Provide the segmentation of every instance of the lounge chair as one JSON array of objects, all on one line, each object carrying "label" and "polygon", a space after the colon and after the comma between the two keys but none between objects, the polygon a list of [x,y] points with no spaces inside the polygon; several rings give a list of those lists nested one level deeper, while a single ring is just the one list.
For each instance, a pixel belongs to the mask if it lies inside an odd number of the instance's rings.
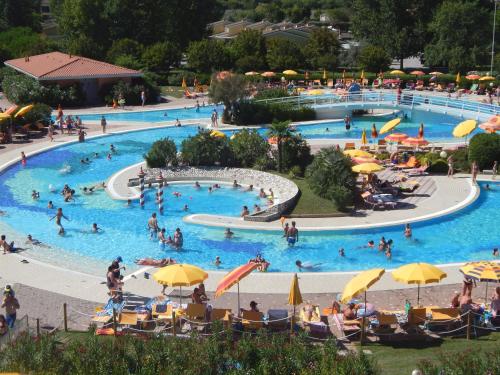
[{"label": "lounge chair", "polygon": [[360,339],[361,329],[361,325],[362,323],[360,319],[354,320],[345,320],[342,313],[338,313],[333,315],[333,319],[332,319],[341,335],[347,337],[348,340],[352,341]]},{"label": "lounge chair", "polygon": [[419,163],[415,156],[411,156],[407,162],[405,163],[401,163],[394,166],[393,169],[413,169],[418,167]]},{"label": "lounge chair", "polygon": [[374,333],[384,333],[382,334],[394,333],[398,325],[398,320],[396,315],[392,314],[385,314],[377,313],[376,316],[377,324],[371,327]]},{"label": "lounge chair", "polygon": [[355,143],[345,143],[344,150],[351,150],[355,149]]},{"label": "lounge chair", "polygon": [[387,208],[394,209],[397,205],[397,201],[394,201],[392,194],[373,194],[370,192],[364,192],[361,196],[367,206],[374,210],[377,208],[385,209]]},{"label": "lounge chair", "polygon": [[136,312],[126,311],[128,312],[123,311],[119,314],[117,322],[119,324],[117,325],[130,327],[135,326],[138,324],[138,315]]},{"label": "lounge chair", "polygon": [[387,147],[386,142],[385,140],[379,139],[378,141],[377,148],[377,152],[385,152],[387,151]]},{"label": "lounge chair", "polygon": [[159,320],[168,321],[166,322],[171,322],[173,318],[173,310],[172,305],[168,304],[170,305],[153,305],[152,308],[152,316],[157,318]]},{"label": "lounge chair", "polygon": [[437,329],[443,329],[447,331],[451,330],[461,322],[460,310],[457,308],[432,308],[431,311],[431,319],[427,322],[426,327],[430,330]]},{"label": "lounge chair", "polygon": [[288,328],[289,327],[288,316],[288,311],[284,309],[269,309],[267,315],[268,313],[268,328],[272,329],[273,330],[283,330]]},{"label": "lounge chair", "polygon": [[195,304],[191,303],[187,305],[187,306],[185,314],[186,318],[192,321],[204,322],[206,319],[206,305],[204,304]]},{"label": "lounge chair", "polygon": [[401,182],[398,187],[399,187],[400,191],[404,192],[409,193],[413,192],[420,186],[418,181],[416,180],[409,180],[407,181]]},{"label": "lounge chair", "polygon": [[223,327],[228,329],[231,325],[232,321],[232,310],[230,309],[217,308],[213,308],[210,313],[210,320],[212,323],[218,321],[222,322]]},{"label": "lounge chair", "polygon": [[420,326],[424,326],[427,320],[426,309],[425,307],[423,308],[411,308],[408,313],[407,323],[402,326],[407,331],[411,331],[419,333],[423,332]]},{"label": "lounge chair", "polygon": [[261,312],[249,311],[243,311],[242,315],[242,319],[241,321],[243,326],[245,330],[254,331],[258,330],[263,328],[263,315]]},{"label": "lounge chair", "polygon": [[107,323],[111,321],[113,316],[113,309],[117,315],[122,311],[125,305],[125,301],[117,303],[114,302],[113,299],[109,299],[105,306],[96,309],[96,314],[92,317],[91,321],[95,323]]}]

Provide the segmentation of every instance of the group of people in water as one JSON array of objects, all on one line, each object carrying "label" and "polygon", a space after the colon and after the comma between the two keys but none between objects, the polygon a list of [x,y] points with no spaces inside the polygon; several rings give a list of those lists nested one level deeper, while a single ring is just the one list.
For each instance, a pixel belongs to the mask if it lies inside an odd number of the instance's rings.
[{"label": "group of people in water", "polygon": [[149,219],[148,218],[147,226],[150,236],[150,240],[158,240],[161,250],[165,250],[166,244],[177,250],[181,249],[183,245],[183,235],[180,228],[176,228],[173,237],[170,235],[166,235],[166,228],[160,228],[158,223],[157,214],[153,213]]}]

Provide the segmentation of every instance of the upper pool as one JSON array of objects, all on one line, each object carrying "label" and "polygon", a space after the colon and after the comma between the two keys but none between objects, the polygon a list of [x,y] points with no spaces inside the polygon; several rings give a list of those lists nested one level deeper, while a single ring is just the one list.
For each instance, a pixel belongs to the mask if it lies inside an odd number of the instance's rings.
[{"label": "upper pool", "polygon": [[[188,214],[207,213],[238,216],[243,205],[265,204],[254,194],[226,187],[209,194],[206,185],[198,191],[189,184],[172,185],[165,190],[165,214],[158,219],[169,235],[179,226],[184,234],[184,248],[178,252],[172,249],[163,252],[156,241],[150,241],[146,227],[147,220],[157,209],[151,191],[147,196],[145,209],[140,209],[135,201],[132,207],[125,207],[123,202],[113,200],[102,190],[88,196],[80,193],[80,188],[98,183],[127,166],[142,160],[142,156],[154,140],[168,136],[178,143],[187,136],[197,133],[196,125],[179,128],[165,128],[113,135],[91,139],[82,144],[70,144],[30,157],[25,168],[17,164],[0,173],[0,210],[8,212],[7,216],[0,217],[1,223],[23,235],[29,234],[45,243],[64,250],[48,250],[53,259],[71,258],[71,254],[88,257],[104,263],[121,254],[127,264],[138,258],[171,256],[179,261],[196,264],[207,269],[213,269],[214,258],[220,255],[224,270],[243,263],[260,252],[271,264],[270,271],[296,271],[295,260],[322,263],[320,271],[365,269],[375,267],[396,267],[410,261],[425,261],[435,263],[446,263],[491,258],[491,248],[499,246],[498,215],[500,211],[500,184],[494,183],[491,191],[483,190],[478,200],[466,209],[446,217],[414,225],[414,240],[404,239],[402,227],[395,227],[361,230],[301,233],[299,243],[293,248],[288,247],[280,232],[234,230],[236,236],[230,240],[224,239],[223,228],[214,228],[184,223],[181,218],[186,215],[183,206],[188,205]],[[378,241],[382,235],[394,241],[393,259],[389,260],[376,250],[362,247],[370,240]],[[48,222],[55,211],[46,207],[49,200],[53,200],[55,206],[62,208],[71,221],[62,221],[68,233],[63,237],[59,236],[54,222]],[[77,191],[76,202],[64,203],[60,194],[51,192],[49,186],[60,192],[65,182]],[[108,161],[105,156],[112,142],[119,151]],[[100,234],[89,234],[90,225],[94,222],[104,229]],[[33,202],[31,195],[33,188],[41,193],[41,199]],[[342,246],[347,256],[340,257],[337,250]],[[89,157],[91,164],[81,164],[80,159]],[[180,198],[173,195],[174,190],[181,193]],[[95,151],[99,157],[92,157]]]}]

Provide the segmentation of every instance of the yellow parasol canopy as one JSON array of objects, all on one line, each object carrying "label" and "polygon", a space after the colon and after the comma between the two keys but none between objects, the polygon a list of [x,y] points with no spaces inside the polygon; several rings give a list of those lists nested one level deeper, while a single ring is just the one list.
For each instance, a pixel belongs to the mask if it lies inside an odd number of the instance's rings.
[{"label": "yellow parasol canopy", "polygon": [[373,156],[374,155],[366,151],[357,149],[350,149],[352,150],[347,150],[343,151],[343,154],[347,156],[354,157],[361,157],[372,158]]},{"label": "yellow parasol canopy", "polygon": [[4,113],[0,113],[0,120],[4,119],[8,119],[12,117],[8,114]]},{"label": "yellow parasol canopy", "polygon": [[250,71],[245,73],[246,76],[250,76],[259,75],[259,73],[255,71]]},{"label": "yellow parasol canopy", "polygon": [[418,284],[417,305],[419,304],[419,290],[421,284],[426,284],[438,282],[447,276],[447,274],[438,268],[430,264],[426,263],[412,263],[400,267],[392,272],[393,279],[399,282],[406,284]]},{"label": "yellow parasol canopy", "polygon": [[358,173],[365,174],[369,174],[380,171],[384,169],[381,165],[374,163],[363,163],[352,167],[352,171]]},{"label": "yellow parasol canopy", "polygon": [[309,95],[321,95],[325,94],[325,91],[321,89],[313,89],[315,90],[311,90],[304,92],[307,93]]},{"label": "yellow parasol canopy", "polygon": [[217,130],[212,130],[210,134],[210,136],[220,138],[222,138],[226,136],[225,133],[222,132]]},{"label": "yellow parasol canopy", "polygon": [[401,75],[406,74],[403,71],[399,70],[393,70],[389,73],[392,75]]},{"label": "yellow parasol canopy", "polygon": [[181,86],[184,90],[185,89],[187,88],[187,84],[185,78],[186,77],[183,77]]},{"label": "yellow parasol canopy", "polygon": [[298,277],[296,273],[295,272],[292,282],[288,298],[288,304],[291,305],[295,306],[299,305],[304,302],[303,301],[301,294],[301,292],[299,286]]},{"label": "yellow parasol canopy", "polygon": [[163,267],[153,274],[153,278],[160,284],[170,286],[190,286],[199,283],[203,282],[208,276],[206,272],[200,268],[189,264],[174,264],[164,267]]},{"label": "yellow parasol canopy", "polygon": [[459,124],[454,128],[452,133],[454,137],[458,137],[458,138],[467,136],[468,135],[477,128],[477,121],[475,120],[467,120],[465,121],[464,121]]},{"label": "yellow parasol canopy", "polygon": [[495,77],[491,76],[484,76],[480,78],[479,77],[479,81],[490,81],[495,80]]},{"label": "yellow parasol canopy", "polygon": [[361,143],[364,145],[366,145],[368,143],[367,140],[366,131],[364,128],[362,131],[361,139]]},{"label": "yellow parasol canopy", "polygon": [[394,119],[389,121],[380,129],[379,134],[383,134],[388,132],[396,127],[401,121],[401,119],[400,118],[396,118]]},{"label": "yellow parasol canopy", "polygon": [[461,80],[461,76],[459,71],[456,76],[455,82],[458,84],[460,84]]},{"label": "yellow parasol canopy", "polygon": [[17,112],[14,117],[16,118],[24,115],[30,111],[34,106],[35,105],[31,104],[24,107],[23,107],[18,111]]},{"label": "yellow parasol canopy", "polygon": [[385,273],[385,269],[371,269],[360,273],[350,280],[345,287],[342,294],[341,301],[342,303],[346,303],[358,295],[364,292],[368,289],[381,278],[381,276]]},{"label": "yellow parasol canopy", "polygon": [[482,282],[486,282],[485,301],[487,301],[488,293],[488,282],[500,282],[500,265],[499,263],[484,261],[477,262],[468,263],[461,267],[460,271],[466,276]]},{"label": "yellow parasol canopy", "polygon": [[323,71],[323,77],[322,75],[323,80],[326,80],[327,78],[327,73],[325,68]]},{"label": "yellow parasol canopy", "polygon": [[283,71],[283,74],[286,75],[297,75],[298,73],[296,71],[292,70],[287,70]]}]

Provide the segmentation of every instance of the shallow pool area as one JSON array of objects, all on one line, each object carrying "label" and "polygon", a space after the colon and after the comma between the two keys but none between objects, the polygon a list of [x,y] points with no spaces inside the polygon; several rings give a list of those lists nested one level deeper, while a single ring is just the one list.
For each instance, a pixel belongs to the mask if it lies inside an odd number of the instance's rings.
[{"label": "shallow pool area", "polygon": [[[123,168],[141,161],[144,154],[155,139],[169,136],[178,144],[185,138],[197,132],[197,126],[186,126],[181,128],[172,127],[111,135],[90,139],[86,142],[65,145],[30,157],[25,168],[18,163],[0,173],[0,210],[7,213],[0,221],[24,236],[30,234],[44,243],[63,250],[46,251],[57,260],[72,254],[91,258],[104,263],[119,255],[130,265],[136,258],[149,257],[158,258],[169,256],[179,261],[195,264],[207,269],[215,269],[213,262],[216,256],[220,256],[224,270],[246,262],[259,253],[271,263],[270,272],[296,271],[295,260],[321,264],[316,271],[343,271],[382,267],[394,267],[413,261],[425,261],[437,264],[492,258],[491,249],[500,245],[500,233],[496,230],[500,208],[500,183],[489,183],[493,190],[485,191],[482,187],[480,197],[469,207],[445,217],[414,224],[414,239],[405,239],[401,226],[364,230],[317,232],[301,232],[299,242],[293,247],[288,246],[281,232],[270,231],[234,230],[234,239],[225,239],[223,229],[185,223],[181,220],[186,214],[203,213],[232,216],[239,216],[242,206],[266,205],[254,192],[248,192],[225,185],[209,194],[207,184],[196,190],[191,183],[173,184],[165,188],[165,212],[159,219],[160,226],[165,227],[168,235],[172,235],[178,226],[184,234],[184,246],[180,251],[169,247],[162,251],[156,240],[151,241],[145,224],[153,212],[158,212],[154,199],[155,189],[147,192],[145,209],[139,209],[137,201],[127,208],[124,201],[114,201],[102,189],[86,196],[80,189],[98,184]],[[70,221],[62,220],[67,234],[59,237],[55,223],[49,220],[56,210],[46,208],[49,200],[53,201],[55,207],[61,207]],[[378,243],[381,236],[394,241],[392,259],[387,259],[383,253],[365,246],[370,239]],[[58,192],[68,183],[77,193],[75,201],[66,203]],[[93,222],[102,228],[102,233],[96,234],[89,232]],[[40,192],[41,198],[35,202],[31,197],[32,189]],[[118,151],[111,154],[111,160],[106,159],[111,143]],[[338,253],[339,248],[344,248],[346,256],[341,258]],[[180,192],[182,196],[176,197],[173,192]],[[183,210],[184,205],[188,205],[188,211]],[[87,158],[89,163],[80,163]]]}]

